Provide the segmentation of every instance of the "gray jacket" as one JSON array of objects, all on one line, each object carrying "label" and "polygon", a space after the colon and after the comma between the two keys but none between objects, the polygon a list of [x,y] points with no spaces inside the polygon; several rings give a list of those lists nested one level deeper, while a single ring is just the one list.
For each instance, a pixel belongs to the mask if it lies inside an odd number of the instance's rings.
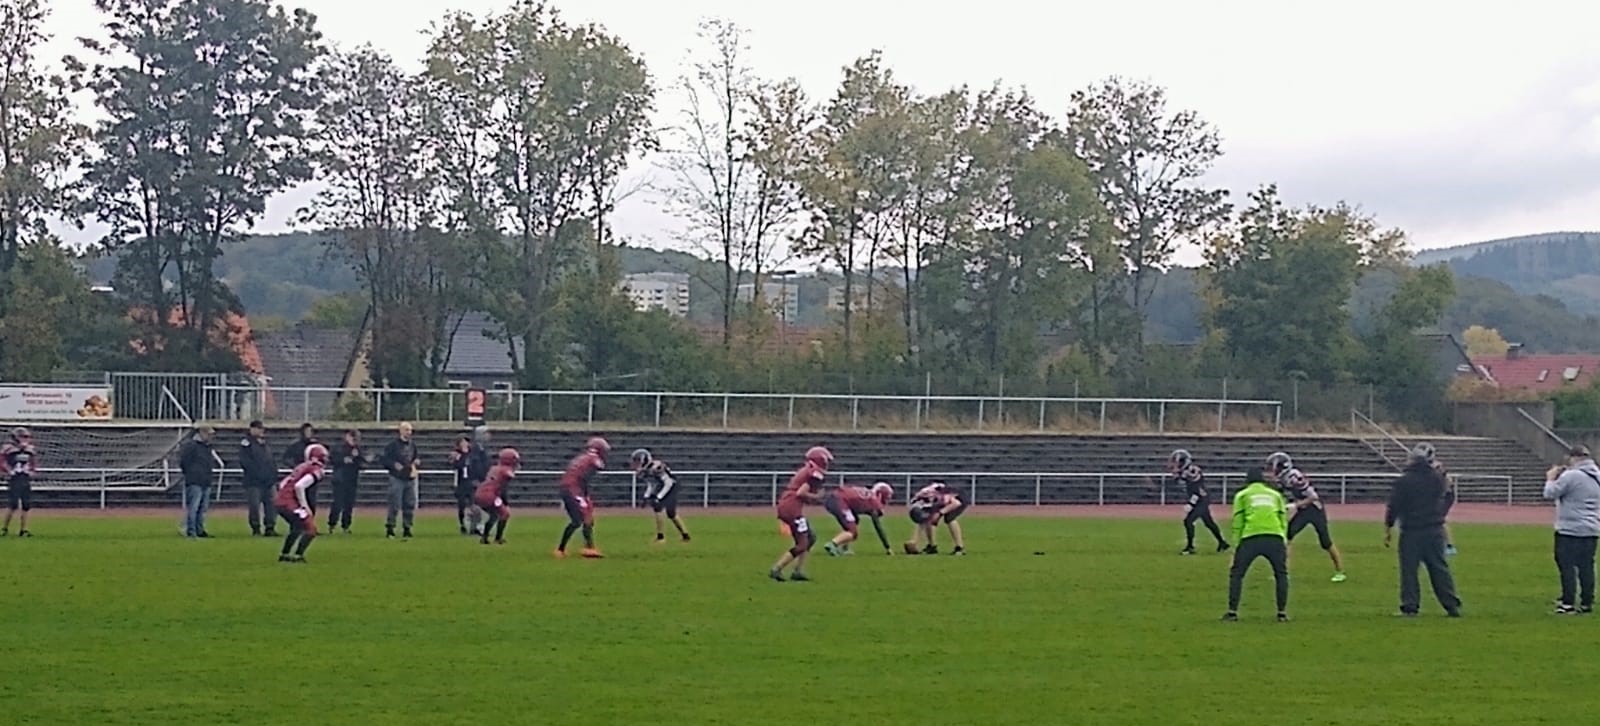
[{"label": "gray jacket", "polygon": [[1555,530],[1558,534],[1581,537],[1600,537],[1600,468],[1593,459],[1584,459],[1558,476],[1555,480],[1547,481],[1544,488],[1544,498],[1556,501]]}]

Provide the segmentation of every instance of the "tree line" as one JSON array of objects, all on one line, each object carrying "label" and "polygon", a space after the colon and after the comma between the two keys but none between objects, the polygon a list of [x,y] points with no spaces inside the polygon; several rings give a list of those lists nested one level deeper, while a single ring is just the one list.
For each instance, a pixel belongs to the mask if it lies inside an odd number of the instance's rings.
[{"label": "tree line", "polygon": [[[228,339],[239,299],[215,274],[221,251],[247,236],[273,195],[313,180],[323,189],[299,220],[326,233],[328,264],[348,266],[360,282],[376,377],[397,386],[438,385],[449,358],[453,326],[466,311],[487,313],[522,384],[537,386],[652,370],[659,386],[737,386],[747,373],[804,380],[820,373],[917,379],[928,373],[1015,378],[1150,376],[1159,353],[1143,338],[1159,280],[1182,248],[1203,249],[1204,340],[1197,355],[1163,357],[1166,374],[1411,384],[1431,377],[1413,332],[1436,323],[1454,291],[1447,270],[1410,268],[1404,238],[1346,204],[1291,209],[1269,183],[1237,205],[1206,176],[1222,153],[1222,134],[1195,111],[1173,107],[1160,85],[1111,76],[1063,99],[1040,99],[1004,83],[924,93],[903,82],[877,51],[848,63],[831,95],[812,99],[794,79],[761,77],[749,65],[746,33],[729,21],[704,22],[694,63],[680,78],[657,77],[625,41],[599,25],[571,23],[545,2],[518,0],[491,14],[446,13],[432,24],[418,73],[375,47],[342,47],[322,36],[312,15],[264,0],[95,0],[104,20],[101,36],[59,65],[37,58],[47,6],[39,0],[0,0],[0,54],[7,72],[0,90],[0,272],[11,282],[0,295],[0,376],[27,377],[69,364],[223,371],[235,365]],[[610,221],[620,200],[642,191],[658,192],[684,225],[683,242],[711,260],[720,321],[711,344],[663,314],[635,312],[618,291],[617,235]],[[740,300],[738,283],[763,281],[796,259],[824,262],[843,282],[843,307],[825,342],[769,354],[762,339],[778,334],[760,299]],[[71,261],[43,225],[52,215],[106,226],[97,251],[116,255],[115,294],[94,295],[71,283]],[[1351,291],[1377,270],[1392,286],[1366,331],[1352,324]],[[626,185],[624,170],[659,158],[655,190]],[[654,115],[666,93],[682,100],[682,115],[658,126]]]}]

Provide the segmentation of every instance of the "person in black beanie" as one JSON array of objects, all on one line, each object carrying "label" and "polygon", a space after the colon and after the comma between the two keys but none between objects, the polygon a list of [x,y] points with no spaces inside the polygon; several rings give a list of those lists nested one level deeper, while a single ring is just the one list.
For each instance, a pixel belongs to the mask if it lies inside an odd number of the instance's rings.
[{"label": "person in black beanie", "polygon": [[266,536],[276,536],[275,528],[277,517],[273,502],[278,476],[277,468],[268,446],[264,425],[260,420],[250,421],[248,433],[240,440],[239,459],[247,510],[247,520],[253,537],[262,535],[264,528]]},{"label": "person in black beanie", "polygon": [[1419,567],[1426,566],[1436,598],[1450,617],[1459,617],[1461,604],[1446,555],[1445,525],[1449,491],[1445,478],[1434,465],[1435,452],[1432,444],[1420,443],[1411,450],[1406,467],[1394,483],[1385,513],[1384,546],[1389,547],[1392,540],[1392,529],[1397,523],[1401,530],[1399,543],[1400,615],[1413,618],[1420,610]]}]

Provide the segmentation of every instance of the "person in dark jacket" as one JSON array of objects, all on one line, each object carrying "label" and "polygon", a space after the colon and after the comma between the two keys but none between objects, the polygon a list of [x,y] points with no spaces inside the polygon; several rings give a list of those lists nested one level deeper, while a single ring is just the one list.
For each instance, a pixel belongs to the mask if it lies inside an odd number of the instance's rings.
[{"label": "person in dark jacket", "polygon": [[1406,467],[1393,485],[1385,516],[1384,545],[1390,547],[1393,527],[1398,523],[1401,530],[1399,545],[1400,587],[1400,615],[1415,617],[1420,608],[1419,566],[1426,566],[1436,598],[1450,617],[1459,617],[1461,605],[1446,555],[1445,526],[1449,491],[1447,483],[1434,464],[1434,449],[1431,444],[1420,443],[1411,450]]},{"label": "person in dark jacket", "polygon": [[479,534],[479,525],[482,512],[473,501],[476,489],[487,477],[491,464],[486,447],[490,439],[487,427],[477,427],[471,436],[460,436],[450,458],[455,474],[456,484],[455,495],[457,503],[459,530],[461,534]]},{"label": "person in dark jacket", "polygon": [[252,536],[261,536],[264,527],[267,536],[275,536],[276,514],[273,503],[277,478],[277,468],[268,447],[263,423],[257,420],[250,423],[248,432],[240,442],[239,462],[243,472],[243,486],[247,510],[247,518]]},{"label": "person in dark jacket", "polygon": [[[305,456],[305,449],[314,443],[320,443],[316,435],[316,430],[313,424],[307,422],[301,424],[299,431],[299,437],[285,449],[280,459],[282,467],[291,471],[306,461]],[[317,505],[318,484],[313,484],[305,492],[307,501],[314,512]]]},{"label": "person in dark jacket", "polygon": [[336,527],[349,534],[361,471],[371,463],[365,454],[361,445],[360,432],[354,429],[345,431],[342,442],[333,450],[331,461],[332,471],[333,504],[329,514],[328,527],[331,533]]},{"label": "person in dark jacket", "polygon": [[397,429],[398,436],[386,446],[381,457],[381,462],[388,476],[388,508],[386,520],[386,538],[395,537],[396,520],[403,515],[403,537],[411,539],[417,501],[417,480],[419,473],[419,460],[416,444],[412,441],[413,427],[410,422],[402,422]]},{"label": "person in dark jacket", "polygon": [[181,450],[178,464],[184,480],[185,536],[192,538],[210,538],[205,526],[205,517],[210,505],[211,489],[218,461],[210,443],[215,430],[209,426],[199,426],[192,438]]}]

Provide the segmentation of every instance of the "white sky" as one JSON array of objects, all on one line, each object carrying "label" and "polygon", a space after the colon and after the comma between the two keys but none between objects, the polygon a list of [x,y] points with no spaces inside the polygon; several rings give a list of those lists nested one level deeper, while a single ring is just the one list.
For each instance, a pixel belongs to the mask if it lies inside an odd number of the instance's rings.
[{"label": "white sky", "polygon": [[[1018,0],[910,3],[881,0],[564,0],[554,3],[569,20],[599,22],[642,54],[663,91],[658,103],[662,123],[673,122],[681,102],[669,85],[680,72],[701,18],[722,17],[746,27],[756,73],[768,77],[795,76],[815,99],[830,96],[844,64],[877,47],[900,78],[926,94],[962,84],[985,87],[997,79],[1026,88],[1051,112],[1063,116],[1071,92],[1112,74],[1148,79],[1167,87],[1173,105],[1195,109],[1221,130],[1225,154],[1209,181],[1234,191],[1235,202],[1260,183],[1275,182],[1294,204],[1349,202],[1408,232],[1419,248],[1446,246],[1505,236],[1560,230],[1600,230],[1600,2],[1534,0],[1493,3],[1494,12],[1469,12],[1467,3],[1353,0],[1338,3],[1237,0],[1125,0],[1082,4]],[[421,1],[297,0],[318,16],[325,36],[344,46],[372,43],[414,67],[424,48],[423,31],[449,8],[480,13],[504,8],[508,0]],[[675,246],[676,225],[647,194],[626,199],[615,220],[618,232],[638,246]],[[54,45],[67,52],[77,36],[96,33],[100,19],[89,0],[52,0]],[[258,231],[281,231],[310,191],[300,190],[273,201]],[[629,171],[634,178],[668,178],[644,159]],[[94,239],[93,229],[69,235],[80,242]]]}]

